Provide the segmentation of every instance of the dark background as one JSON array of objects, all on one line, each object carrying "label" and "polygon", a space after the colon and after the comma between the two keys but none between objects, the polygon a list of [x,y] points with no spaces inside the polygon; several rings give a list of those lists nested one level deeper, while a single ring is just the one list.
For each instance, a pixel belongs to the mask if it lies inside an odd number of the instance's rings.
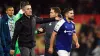
[{"label": "dark background", "polygon": [[[64,8],[71,7],[74,9],[76,14],[99,14],[100,12],[100,5],[99,7],[100,0],[27,0],[32,4],[33,12],[37,14],[37,13],[42,14],[48,14],[49,12],[49,8],[53,6],[59,6],[63,11]],[[15,14],[19,9],[19,7],[20,1],[24,1],[22,0],[3,0],[0,2],[0,6],[4,8],[3,9],[6,9],[5,8],[6,5],[10,5],[14,6],[15,10]],[[3,10],[3,12],[5,11]]]}]

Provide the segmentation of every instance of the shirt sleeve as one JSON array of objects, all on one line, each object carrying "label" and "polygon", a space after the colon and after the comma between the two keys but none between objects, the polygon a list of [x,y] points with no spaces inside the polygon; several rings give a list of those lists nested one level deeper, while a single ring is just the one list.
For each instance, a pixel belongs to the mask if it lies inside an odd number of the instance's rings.
[{"label": "shirt sleeve", "polygon": [[75,24],[73,24],[74,28],[73,29],[73,33],[76,33],[75,26]]},{"label": "shirt sleeve", "polygon": [[13,36],[11,45],[11,49],[15,50],[15,47],[16,41],[22,28],[22,25],[20,21],[17,21],[15,25],[14,35]]},{"label": "shirt sleeve", "polygon": [[5,37],[4,33],[3,29],[4,31],[4,23],[3,19],[5,18],[1,19],[0,20],[1,25],[0,23],[1,28],[0,26],[0,31],[1,43],[2,47],[6,47]]},{"label": "shirt sleeve", "polygon": [[46,28],[46,22],[45,24],[41,24],[40,27],[41,29],[42,27],[43,31],[42,33],[44,33]]},{"label": "shirt sleeve", "polygon": [[55,25],[54,30],[56,32],[58,32],[64,23],[66,21],[62,20],[61,20]]},{"label": "shirt sleeve", "polygon": [[21,18],[24,12],[23,13],[22,9],[15,15],[14,19],[14,23],[15,22]]},{"label": "shirt sleeve", "polygon": [[39,24],[47,23],[51,22],[56,21],[55,18],[44,18],[36,17],[36,23]]}]

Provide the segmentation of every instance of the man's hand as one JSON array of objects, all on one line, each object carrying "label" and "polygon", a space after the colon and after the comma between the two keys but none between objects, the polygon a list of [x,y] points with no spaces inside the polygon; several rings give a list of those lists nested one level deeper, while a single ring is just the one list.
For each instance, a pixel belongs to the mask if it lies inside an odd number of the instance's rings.
[{"label": "man's hand", "polygon": [[51,55],[53,52],[53,48],[49,48],[48,51]]},{"label": "man's hand", "polygon": [[24,13],[23,9],[19,9],[21,10],[17,13],[23,14]]},{"label": "man's hand", "polygon": [[10,50],[10,54],[13,55],[14,55],[15,50]]},{"label": "man's hand", "polygon": [[43,32],[43,28],[39,28],[38,31]]},{"label": "man's hand", "polygon": [[79,43],[76,43],[76,48],[79,48],[80,47]]}]

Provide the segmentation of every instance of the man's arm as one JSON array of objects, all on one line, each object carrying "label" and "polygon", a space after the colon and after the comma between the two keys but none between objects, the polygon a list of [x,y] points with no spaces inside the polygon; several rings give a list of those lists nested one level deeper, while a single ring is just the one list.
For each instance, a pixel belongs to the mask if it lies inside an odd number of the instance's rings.
[{"label": "man's arm", "polygon": [[20,21],[17,21],[15,25],[15,28],[12,40],[11,45],[12,50],[15,50],[15,44],[20,32],[22,28],[22,25]]},{"label": "man's arm", "polygon": [[53,48],[54,43],[55,39],[55,38],[57,34],[54,30],[51,36],[50,43],[50,48]]},{"label": "man's arm", "polygon": [[75,24],[76,23],[72,22],[74,26],[73,32],[73,36],[72,36],[74,43],[75,41],[76,48],[79,48],[81,46],[79,44],[77,34],[76,36]]},{"label": "man's arm", "polygon": [[46,25],[47,24],[41,24],[39,28],[37,30],[37,34],[45,33]]},{"label": "man's arm", "polygon": [[56,21],[55,18],[37,18],[36,21],[36,23],[40,24],[44,23],[53,22],[51,21]]},{"label": "man's arm", "polygon": [[53,47],[54,43],[57,33],[54,31],[53,31],[50,41],[50,46],[48,51],[50,51],[48,52],[52,54],[53,52]]},{"label": "man's arm", "polygon": [[37,29],[35,34],[40,34],[45,32],[43,28],[39,28]]},{"label": "man's arm", "polygon": [[78,40],[78,36],[77,38],[76,32],[75,34],[74,32],[72,37],[74,42],[75,42],[76,48],[79,48],[80,46]]},{"label": "man's arm", "polygon": [[4,32],[4,20],[3,19],[5,18],[2,18],[1,21],[1,25],[0,34],[2,47],[5,48],[6,46],[6,44]]},{"label": "man's arm", "polygon": [[59,33],[62,25],[63,25],[62,19],[61,21],[60,21],[56,24],[53,32],[50,40],[50,46],[48,51],[50,51],[48,52],[52,54],[53,52],[53,47],[54,43],[57,33]]},{"label": "man's arm", "polygon": [[34,15],[31,17],[36,19],[36,23],[39,24],[46,23],[58,20],[60,20],[60,18],[59,17],[53,18],[41,18]]},{"label": "man's arm", "polygon": [[14,34],[12,39],[11,46],[10,54],[13,55],[14,55],[15,49],[15,47],[16,41],[22,28],[22,25],[20,21],[17,21],[15,25],[15,27]]},{"label": "man's arm", "polygon": [[14,18],[14,22],[15,22],[21,18],[24,12],[23,12],[21,8],[20,11],[16,14]]}]

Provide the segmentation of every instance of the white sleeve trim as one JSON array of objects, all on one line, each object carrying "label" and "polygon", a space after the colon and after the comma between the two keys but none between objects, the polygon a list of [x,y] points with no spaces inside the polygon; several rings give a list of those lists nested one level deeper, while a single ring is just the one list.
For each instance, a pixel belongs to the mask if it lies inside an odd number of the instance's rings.
[{"label": "white sleeve trim", "polygon": [[54,31],[58,32],[60,28],[64,23],[65,22],[63,18],[62,20],[59,21],[56,25],[54,29]]}]

